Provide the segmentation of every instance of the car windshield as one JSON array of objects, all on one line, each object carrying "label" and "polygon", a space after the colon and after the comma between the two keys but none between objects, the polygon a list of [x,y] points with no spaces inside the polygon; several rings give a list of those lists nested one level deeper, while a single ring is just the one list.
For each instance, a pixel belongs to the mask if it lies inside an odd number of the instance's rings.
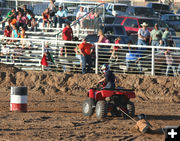
[{"label": "car windshield", "polygon": [[114,24],[121,24],[124,18],[117,17],[116,19],[115,17]]},{"label": "car windshield", "polygon": [[139,19],[139,23],[140,25],[144,22],[148,24],[148,27],[154,27],[154,26],[156,22],[155,20],[149,19]]},{"label": "car windshield", "polygon": [[143,24],[141,23],[146,22],[148,25],[148,27],[155,27],[153,26],[157,23],[159,26],[160,27],[164,27],[164,28],[169,26],[164,22],[159,20],[151,19],[139,19],[139,24]]},{"label": "car windshield", "polygon": [[168,5],[157,4],[153,4],[152,8],[159,11],[160,10],[170,11],[170,9]]},{"label": "car windshield", "polygon": [[135,15],[139,15],[140,17],[140,15],[147,16],[154,16],[154,13],[152,9],[150,8],[144,8],[140,7],[142,8],[139,7],[137,8],[135,8]]},{"label": "car windshield", "polygon": [[115,25],[115,30],[117,35],[126,35],[126,34],[125,30],[123,26],[118,26],[116,27]]},{"label": "car windshield", "polygon": [[114,8],[115,12],[117,9],[117,11],[126,12],[126,9],[129,7],[125,5],[115,5]]}]

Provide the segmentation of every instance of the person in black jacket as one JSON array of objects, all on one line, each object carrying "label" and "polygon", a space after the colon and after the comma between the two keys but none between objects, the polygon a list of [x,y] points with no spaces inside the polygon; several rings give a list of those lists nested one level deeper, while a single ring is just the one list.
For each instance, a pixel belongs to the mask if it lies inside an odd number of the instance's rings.
[{"label": "person in black jacket", "polygon": [[99,83],[103,82],[103,84],[104,88],[113,89],[115,88],[115,76],[111,70],[110,72],[110,68],[108,64],[103,64],[101,68],[101,70],[102,70],[104,74],[104,78],[97,82]]}]

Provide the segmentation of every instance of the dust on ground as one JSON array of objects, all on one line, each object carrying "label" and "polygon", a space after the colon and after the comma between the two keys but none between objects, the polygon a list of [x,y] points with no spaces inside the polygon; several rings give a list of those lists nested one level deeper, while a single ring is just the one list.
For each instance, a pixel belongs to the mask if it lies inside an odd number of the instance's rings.
[{"label": "dust on ground", "polygon": [[[180,125],[180,115],[179,111],[180,107],[180,81],[179,77],[152,76],[134,75],[126,75],[116,74],[117,79],[116,82],[117,86],[135,90],[136,98],[132,100],[135,104],[136,110],[136,115],[142,113],[146,114],[149,122],[152,124],[154,132],[150,134],[144,134],[140,133],[134,129],[135,123],[129,119],[125,120],[120,117],[112,117],[109,115],[105,121],[98,122],[94,114],[91,118],[89,118],[82,115],[82,102],[87,98],[86,94],[89,88],[96,87],[97,82],[101,77],[100,75],[92,74],[87,74],[83,75],[76,73],[43,72],[39,71],[23,71],[8,65],[0,64],[0,117],[0,140],[69,140],[114,140],[128,140],[151,140],[155,141],[164,139],[164,135],[160,132],[160,128],[169,125]],[[24,86],[28,87],[28,113],[11,112],[9,111],[10,99],[10,86]]]}]

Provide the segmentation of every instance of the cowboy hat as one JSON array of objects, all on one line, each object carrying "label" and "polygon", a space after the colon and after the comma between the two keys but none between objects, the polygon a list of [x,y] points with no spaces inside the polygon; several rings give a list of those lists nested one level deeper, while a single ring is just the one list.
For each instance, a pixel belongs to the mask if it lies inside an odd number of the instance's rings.
[{"label": "cowboy hat", "polygon": [[147,26],[149,25],[145,23],[147,22],[144,22],[140,25],[143,26]]}]

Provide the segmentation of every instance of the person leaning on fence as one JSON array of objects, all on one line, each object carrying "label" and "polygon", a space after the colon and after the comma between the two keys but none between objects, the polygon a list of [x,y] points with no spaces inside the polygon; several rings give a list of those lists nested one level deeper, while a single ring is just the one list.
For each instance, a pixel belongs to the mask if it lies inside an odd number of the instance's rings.
[{"label": "person leaning on fence", "polygon": [[[110,50],[111,55],[110,60],[116,60],[117,62],[118,58],[118,54],[119,50],[123,47],[117,46],[112,46],[111,48],[111,52]],[[121,38],[122,37],[117,37],[116,41],[115,39],[115,44],[123,44],[123,42]]]},{"label": "person leaning on fence", "polygon": [[168,41],[167,43],[169,36],[170,38],[170,32],[168,27],[166,27],[165,31],[164,31],[162,36],[163,46],[168,46]]},{"label": "person leaning on fence", "polygon": [[163,33],[159,28],[157,23],[156,25],[155,23],[154,28],[150,33],[150,41],[148,42],[150,42],[152,46],[159,46],[159,42],[162,38]]},{"label": "person leaning on fence", "polygon": [[128,53],[126,53],[126,71],[129,71],[130,67],[133,69],[135,69],[135,65],[136,67],[137,65],[139,72],[143,72],[142,71],[140,60],[141,55],[140,54],[135,47],[133,47],[135,48],[131,47],[132,41],[129,41],[128,44]]},{"label": "person leaning on fence", "polygon": [[[110,43],[110,41],[104,36],[106,35],[104,35],[102,30],[100,30],[98,31],[98,35],[99,39],[98,37],[98,43]],[[99,48],[100,46],[99,51],[108,51],[110,50],[106,48],[108,47],[104,45],[100,45]]]},{"label": "person leaning on fence", "polygon": [[175,66],[174,62],[173,57],[170,50],[168,48],[165,52],[166,63],[167,65],[166,72],[166,76],[168,76],[169,71],[170,67],[171,69],[172,67],[173,75],[176,76]]},{"label": "person leaning on fence", "polygon": [[76,20],[79,20],[80,26],[82,28],[83,28],[83,24],[85,17],[82,17],[87,13],[85,12],[84,11],[83,7],[80,7],[79,13],[78,11],[76,15]]},{"label": "person leaning on fence", "polygon": [[[83,39],[82,43],[79,45],[79,50],[81,55],[82,65],[82,74],[84,74],[90,72],[92,64],[92,61],[91,54],[93,50],[92,47],[94,46],[91,44],[86,42],[86,39]],[[86,70],[86,63],[88,65]]]}]

